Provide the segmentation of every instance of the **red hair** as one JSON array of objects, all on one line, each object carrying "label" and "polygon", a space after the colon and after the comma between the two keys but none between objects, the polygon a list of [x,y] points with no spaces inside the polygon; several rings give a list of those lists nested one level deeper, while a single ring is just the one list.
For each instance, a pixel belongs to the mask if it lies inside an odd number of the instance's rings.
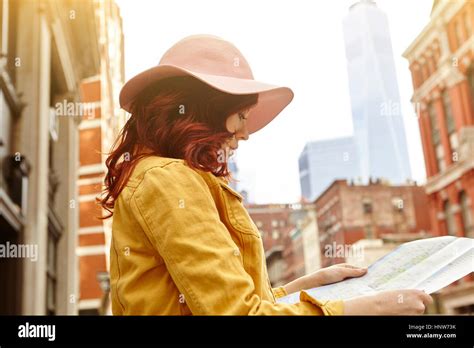
[{"label": "red hair", "polygon": [[258,100],[258,94],[242,95],[232,95],[219,91],[192,77],[183,76],[164,79],[150,86],[137,97],[133,104],[130,117],[118,136],[106,161],[108,171],[104,180],[105,187],[102,198],[98,198],[98,203],[110,213],[106,218],[112,217],[115,201],[126,184],[135,166],[141,158],[151,155],[174,158],[184,159],[188,166],[205,171],[211,172],[215,175],[233,179],[227,166],[227,162],[219,159],[221,147],[233,134],[228,131],[225,125],[227,117],[235,113],[246,110],[256,104]]}]

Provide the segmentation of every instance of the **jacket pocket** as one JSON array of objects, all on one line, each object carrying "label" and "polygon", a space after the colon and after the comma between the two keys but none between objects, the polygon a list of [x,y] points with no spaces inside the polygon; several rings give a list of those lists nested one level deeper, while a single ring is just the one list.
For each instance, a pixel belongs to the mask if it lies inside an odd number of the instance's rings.
[{"label": "jacket pocket", "polygon": [[221,190],[225,207],[226,216],[230,224],[238,231],[242,233],[252,235],[260,239],[260,234],[256,226],[245,208],[242,203],[243,197],[237,192],[225,183],[220,182]]}]

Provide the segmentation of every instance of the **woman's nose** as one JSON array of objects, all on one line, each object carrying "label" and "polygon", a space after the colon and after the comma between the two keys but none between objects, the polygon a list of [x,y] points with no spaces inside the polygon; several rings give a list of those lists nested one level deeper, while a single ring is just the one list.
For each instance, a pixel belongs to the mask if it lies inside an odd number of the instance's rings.
[{"label": "woman's nose", "polygon": [[240,140],[247,140],[249,139],[249,135],[248,130],[245,126],[245,128],[238,131],[236,135],[237,139]]}]

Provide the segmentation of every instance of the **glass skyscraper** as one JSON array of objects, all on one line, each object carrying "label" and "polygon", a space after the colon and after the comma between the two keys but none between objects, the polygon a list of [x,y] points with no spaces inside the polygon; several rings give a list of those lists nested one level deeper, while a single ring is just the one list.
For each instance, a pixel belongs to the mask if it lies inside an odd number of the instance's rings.
[{"label": "glass skyscraper", "polygon": [[398,184],[406,182],[411,176],[410,166],[395,68],[388,23],[386,16],[372,0],[361,0],[350,7],[349,13],[343,21],[345,47],[347,62],[355,142],[357,147],[362,182],[367,182],[370,177],[387,179],[391,184]]},{"label": "glass skyscraper", "polygon": [[360,176],[359,169],[357,152],[353,136],[333,139],[309,142],[305,146],[299,158],[299,167],[301,191],[304,198],[309,201],[314,201],[335,179],[350,179],[355,180]]}]

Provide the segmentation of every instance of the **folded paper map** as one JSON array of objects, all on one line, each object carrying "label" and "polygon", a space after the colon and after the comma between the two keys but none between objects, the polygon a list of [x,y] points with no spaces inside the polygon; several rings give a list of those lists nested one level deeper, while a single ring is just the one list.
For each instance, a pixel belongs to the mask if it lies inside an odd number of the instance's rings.
[{"label": "folded paper map", "polygon": [[[411,289],[418,289],[430,294],[443,288],[474,271],[474,238],[459,238],[451,236],[444,236],[413,241],[401,245],[369,266],[367,274],[359,278],[353,278],[340,282],[311,289],[305,291],[318,300],[324,300],[347,299],[386,290]],[[283,303],[294,303],[299,302],[300,293],[294,293],[276,300]]]}]

